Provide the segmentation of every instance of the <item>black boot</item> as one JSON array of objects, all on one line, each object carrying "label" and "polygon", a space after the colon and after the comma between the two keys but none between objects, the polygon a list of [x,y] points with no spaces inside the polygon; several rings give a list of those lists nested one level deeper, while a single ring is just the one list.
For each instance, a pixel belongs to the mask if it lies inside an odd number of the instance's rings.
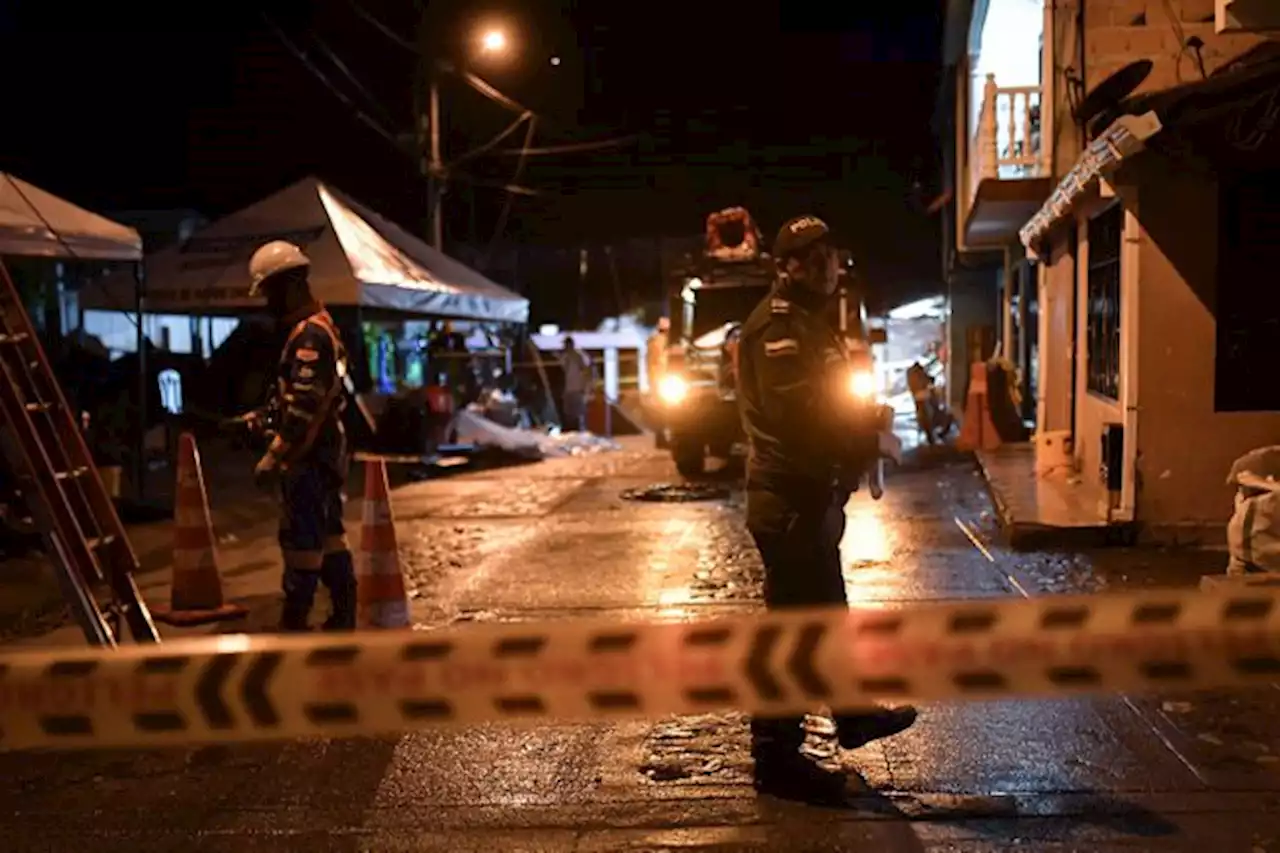
[{"label": "black boot", "polygon": [[839,805],[845,803],[848,795],[846,774],[842,771],[825,767],[797,751],[772,751],[764,753],[756,753],[753,785],[758,793],[816,805]]},{"label": "black boot", "polygon": [[352,631],[356,628],[357,586],[352,556],[348,550],[326,554],[322,566],[321,577],[329,592],[333,611],[323,625],[324,631]]},{"label": "black boot", "polygon": [[292,569],[286,569],[283,578],[283,587],[284,599],[279,630],[288,633],[309,631],[309,618],[313,605],[319,577],[317,572]]},{"label": "black boot", "polygon": [[843,749],[856,749],[876,740],[886,738],[903,732],[914,724],[918,716],[917,710],[911,706],[891,709],[886,708],[866,714],[837,716],[837,741]]}]

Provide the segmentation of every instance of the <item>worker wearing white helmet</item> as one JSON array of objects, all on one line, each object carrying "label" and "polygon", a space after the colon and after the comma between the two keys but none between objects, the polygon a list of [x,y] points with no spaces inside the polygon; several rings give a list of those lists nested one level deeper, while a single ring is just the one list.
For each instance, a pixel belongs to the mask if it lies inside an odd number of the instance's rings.
[{"label": "worker wearing white helmet", "polygon": [[264,296],[270,313],[288,334],[279,362],[276,389],[259,423],[270,423],[272,435],[269,447],[255,469],[255,479],[261,484],[279,479],[282,502],[279,538],[284,560],[284,602],[280,628],[285,631],[306,631],[319,582],[329,589],[333,612],[324,625],[325,630],[352,630],[356,623],[356,577],[343,523],[343,502],[348,462],[343,417],[347,354],[331,315],[312,294],[309,282],[310,260],[298,246],[278,239],[260,247],[249,260],[250,296]]}]

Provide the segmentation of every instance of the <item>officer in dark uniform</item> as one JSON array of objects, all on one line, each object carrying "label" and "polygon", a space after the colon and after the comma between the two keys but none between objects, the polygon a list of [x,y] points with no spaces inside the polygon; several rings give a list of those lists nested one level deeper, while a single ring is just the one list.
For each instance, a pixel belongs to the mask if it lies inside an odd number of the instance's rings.
[{"label": "officer in dark uniform", "polygon": [[325,630],[353,630],[356,623],[356,577],[343,522],[343,504],[348,461],[342,416],[345,405],[344,387],[348,357],[332,317],[312,295],[308,279],[310,261],[295,244],[275,240],[257,249],[250,262],[251,296],[265,295],[268,309],[287,336],[279,363],[277,387],[266,409],[256,417],[273,433],[269,448],[255,468],[255,478],[261,485],[279,478],[282,504],[279,538],[284,562],[282,631],[306,631],[318,584],[323,581],[329,592],[333,611],[323,626]]},{"label": "officer in dark uniform", "polygon": [[[875,432],[850,422],[848,354],[825,309],[837,285],[839,258],[828,240],[829,228],[815,216],[801,216],[784,224],[773,247],[781,278],[772,293],[753,311],[743,326],[739,343],[738,398],[750,449],[747,473],[747,524],[764,562],[766,606],[771,609],[847,605],[839,549],[845,526],[844,505],[878,454]],[[799,752],[804,736],[801,718],[753,719],[752,734],[757,790],[809,799],[841,799],[844,793],[844,775],[808,760]],[[874,710],[837,717],[837,741],[849,750],[907,729],[917,717],[914,707]]]}]

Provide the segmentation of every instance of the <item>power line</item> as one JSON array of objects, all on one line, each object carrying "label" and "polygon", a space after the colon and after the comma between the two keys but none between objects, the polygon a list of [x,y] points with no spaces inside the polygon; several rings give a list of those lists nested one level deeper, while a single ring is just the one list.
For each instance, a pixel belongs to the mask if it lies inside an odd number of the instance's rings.
[{"label": "power line", "polygon": [[393,121],[391,114],[367,88],[360,81],[341,58],[313,31],[308,32],[315,45],[346,78],[355,89],[363,96],[367,103],[377,111],[384,120]]},{"label": "power line", "polygon": [[495,137],[482,145],[456,158],[452,164],[448,164],[446,168],[451,168],[459,164],[483,155],[494,148],[503,140],[517,130],[521,124],[527,120],[532,123],[535,119],[532,113],[526,112],[517,118]]},{"label": "power line", "polygon": [[[484,267],[487,269],[492,255],[508,221],[514,201],[513,195],[509,194],[505,198],[499,218],[483,259]],[[528,152],[533,141],[537,120],[531,117],[528,122],[527,132],[522,150]],[[527,161],[526,157],[521,157],[517,164],[512,180],[514,182],[520,179]]]},{"label": "power line", "polygon": [[388,141],[399,150],[403,152],[404,148],[399,139],[366,112],[348,96],[337,87],[307,56],[268,16],[265,12],[261,12],[261,17],[275,36],[287,50],[323,84],[335,97],[352,110],[355,118]]},{"label": "power line", "polygon": [[[456,74],[478,92],[502,106],[514,112],[523,113],[533,111],[507,96],[503,93],[471,71],[459,68],[450,63],[440,62],[437,66],[442,70]],[[540,120],[543,117],[534,113]]]},{"label": "power line", "polygon": [[354,0],[348,0],[348,6],[367,23],[376,29],[395,44],[415,54],[420,52],[417,46],[405,39],[364,9]]},{"label": "power line", "polygon": [[[347,95],[338,88],[306,55],[265,13],[261,13],[263,19],[275,36],[288,51],[340,101],[351,109],[355,118],[392,144],[401,154],[416,160],[416,155],[401,142],[399,138],[366,112]],[[510,194],[533,196],[539,195],[538,190],[510,183],[497,182],[473,178],[462,173],[450,174],[450,179],[483,187],[501,190]]]},{"label": "power line", "polygon": [[527,156],[541,156],[589,151],[621,147],[637,140],[638,136],[633,135],[624,137],[594,141],[516,150],[504,150],[496,153],[505,156],[517,156],[523,158]]}]

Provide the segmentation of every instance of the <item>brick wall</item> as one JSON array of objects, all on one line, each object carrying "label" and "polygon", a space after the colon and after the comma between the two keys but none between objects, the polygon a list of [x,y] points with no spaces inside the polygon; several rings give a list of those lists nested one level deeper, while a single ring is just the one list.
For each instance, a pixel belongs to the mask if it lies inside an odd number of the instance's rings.
[{"label": "brick wall", "polygon": [[1091,90],[1109,75],[1136,59],[1151,59],[1156,67],[1138,92],[1162,89],[1201,79],[1195,52],[1184,46],[1187,40],[1196,35],[1205,43],[1200,52],[1207,74],[1212,72],[1258,43],[1262,37],[1249,34],[1218,35],[1214,33],[1214,0],[1085,0],[1086,88]]}]

